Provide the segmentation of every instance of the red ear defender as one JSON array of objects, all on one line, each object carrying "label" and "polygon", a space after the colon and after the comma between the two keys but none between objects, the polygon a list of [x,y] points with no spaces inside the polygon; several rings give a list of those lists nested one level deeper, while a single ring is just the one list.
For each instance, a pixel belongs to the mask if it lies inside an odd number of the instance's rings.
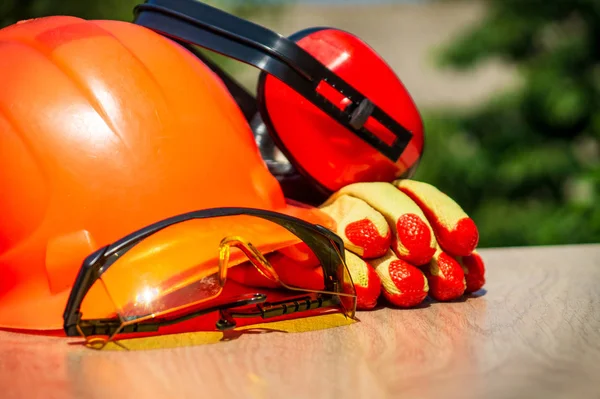
[{"label": "red ear defender", "polygon": [[[373,181],[390,182],[395,179],[411,177],[423,151],[423,126],[418,110],[406,89],[392,70],[374,50],[352,34],[334,28],[313,28],[301,31],[288,38],[254,23],[229,14],[196,0],[147,0],[135,8],[135,23],[152,29],[176,41],[195,54],[220,77],[232,94],[253,129],[262,154],[272,173],[277,177],[287,197],[317,203],[317,198],[329,195],[350,183]],[[261,71],[256,98],[216,65],[194,50],[193,46],[199,46],[257,67]],[[265,136],[270,136],[292,165],[282,163],[271,157],[272,147]]]},{"label": "red ear defender", "polygon": [[[331,28],[314,28],[299,32],[289,38],[324,65],[367,97],[413,134],[409,144],[396,162],[391,160],[333,119],[297,92],[272,75],[262,72],[258,88],[258,96],[262,118],[277,145],[295,167],[322,190],[333,192],[351,183],[366,181],[391,181],[397,178],[411,176],[422,154],[424,145],[422,120],[415,104],[403,84],[386,62],[367,44],[348,32]],[[344,95],[323,81],[319,85],[317,91],[343,110],[350,102]],[[370,116],[364,126],[389,145],[394,139],[393,134]]]}]

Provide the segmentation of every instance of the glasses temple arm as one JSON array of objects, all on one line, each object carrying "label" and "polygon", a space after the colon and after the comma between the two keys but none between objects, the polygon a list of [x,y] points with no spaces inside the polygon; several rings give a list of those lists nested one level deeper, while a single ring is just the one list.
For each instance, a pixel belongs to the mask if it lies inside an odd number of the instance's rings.
[{"label": "glasses temple arm", "polygon": [[[124,334],[133,333],[156,332],[159,328],[179,323],[220,310],[221,318],[216,324],[218,330],[227,330],[236,327],[235,318],[246,318],[259,317],[266,319],[304,311],[339,305],[340,301],[338,297],[334,296],[326,297],[319,295],[315,298],[308,296],[259,305],[267,299],[265,294],[256,293],[249,296],[244,296],[231,302],[196,311],[179,317],[166,319],[156,322],[143,322],[122,326],[120,319],[96,320],[85,320],[80,323],[81,332],[86,336],[101,335],[112,335],[117,331]],[[252,309],[235,311],[231,310],[243,306],[256,305],[256,308]]]},{"label": "glasses temple arm", "polygon": [[312,310],[333,306],[338,306],[340,303],[340,299],[333,295],[325,297],[320,293],[315,299],[309,296],[276,302],[262,304],[257,305],[255,309],[241,310],[237,311],[228,309],[220,311],[221,318],[217,323],[218,330],[228,330],[236,327],[235,318],[250,318],[259,317],[266,319]]},{"label": "glasses temple arm", "polygon": [[255,293],[257,294],[244,295],[233,301],[189,313],[179,317],[169,318],[154,322],[146,322],[134,323],[123,326],[121,320],[117,318],[109,319],[81,320],[79,327],[85,336],[98,335],[107,335],[111,336],[116,332],[127,334],[132,333],[155,332],[161,327],[167,326],[185,321],[217,311],[221,311],[226,309],[245,306],[264,302],[267,298],[265,294]]}]

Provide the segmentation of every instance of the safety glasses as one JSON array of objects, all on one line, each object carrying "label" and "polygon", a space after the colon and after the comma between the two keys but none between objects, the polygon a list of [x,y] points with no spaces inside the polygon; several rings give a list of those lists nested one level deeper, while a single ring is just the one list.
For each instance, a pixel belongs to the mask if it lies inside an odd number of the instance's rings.
[{"label": "safety glasses", "polygon": [[[253,318],[260,320],[323,309],[331,309],[343,312],[348,317],[353,318],[356,310],[356,292],[346,265],[343,244],[339,237],[326,228],[280,213],[250,208],[216,208],[182,214],[152,224],[94,252],[85,259],[74,284],[64,314],[64,329],[67,336],[84,336],[88,342],[100,347],[122,335],[143,334],[157,331],[161,328],[214,312],[220,312],[216,327],[220,330],[234,329],[238,318]],[[268,301],[270,294],[257,291],[223,298],[222,293],[232,271],[254,268],[255,274],[269,287],[285,294],[274,301]],[[292,264],[301,265],[301,269],[294,269],[294,273],[307,272],[319,276],[318,280],[304,279],[300,275],[286,281],[280,277],[291,271],[286,269]]]},{"label": "safety glasses", "polygon": [[[134,23],[151,29],[177,42],[195,54],[223,80],[258,137],[263,141],[269,136],[293,166],[293,174],[286,168],[285,174],[276,166],[270,169],[281,180],[294,178],[293,184],[282,183],[286,196],[304,202],[304,198],[287,189],[299,185],[297,171],[308,186],[326,196],[348,184],[359,181],[388,181],[413,174],[423,147],[421,120],[415,105],[403,85],[388,65],[366,44],[347,32],[331,28],[310,28],[286,38],[275,32],[195,0],[147,0],[134,8]],[[261,70],[256,97],[247,92],[242,86],[200,52],[195,50],[195,45],[248,64]]]}]

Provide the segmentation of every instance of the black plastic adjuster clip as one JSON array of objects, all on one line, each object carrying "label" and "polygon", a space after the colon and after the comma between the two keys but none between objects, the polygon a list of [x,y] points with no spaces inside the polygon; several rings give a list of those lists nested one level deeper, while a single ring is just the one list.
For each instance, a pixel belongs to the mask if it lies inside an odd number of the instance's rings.
[{"label": "black plastic adjuster clip", "polygon": [[351,115],[349,123],[353,128],[358,129],[362,128],[372,114],[375,108],[375,106],[369,99],[365,98],[361,102],[353,111]]}]

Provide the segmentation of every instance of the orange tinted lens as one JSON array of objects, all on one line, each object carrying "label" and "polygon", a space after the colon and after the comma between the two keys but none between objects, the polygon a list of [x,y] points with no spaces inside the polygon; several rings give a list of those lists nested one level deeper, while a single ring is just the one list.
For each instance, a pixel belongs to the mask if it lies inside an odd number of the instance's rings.
[{"label": "orange tinted lens", "polygon": [[[191,220],[172,225],[149,236],[121,253],[113,254],[113,261],[91,288],[82,303],[83,320],[118,317],[127,324],[177,311],[212,300],[222,293],[227,278],[248,287],[278,289],[339,295],[345,312],[349,316],[354,316],[356,301],[354,287],[347,269],[337,249],[327,238],[296,226],[294,228],[310,245],[284,227],[272,222],[254,216],[240,215]],[[336,285],[325,283],[331,279],[337,281]]]},{"label": "orange tinted lens", "polygon": [[275,223],[258,218],[244,215],[191,220],[170,226],[144,239],[120,256],[102,275],[90,290],[82,304],[85,319],[93,318],[84,313],[86,309],[97,316],[102,312],[107,312],[106,298],[110,298],[115,311],[123,321],[131,321],[159,315],[215,298],[220,294],[224,283],[220,278],[222,265],[235,266],[248,260],[247,256],[237,248],[221,251],[223,239],[227,237],[239,236],[251,242],[258,251],[267,253],[299,242],[299,238]]}]

